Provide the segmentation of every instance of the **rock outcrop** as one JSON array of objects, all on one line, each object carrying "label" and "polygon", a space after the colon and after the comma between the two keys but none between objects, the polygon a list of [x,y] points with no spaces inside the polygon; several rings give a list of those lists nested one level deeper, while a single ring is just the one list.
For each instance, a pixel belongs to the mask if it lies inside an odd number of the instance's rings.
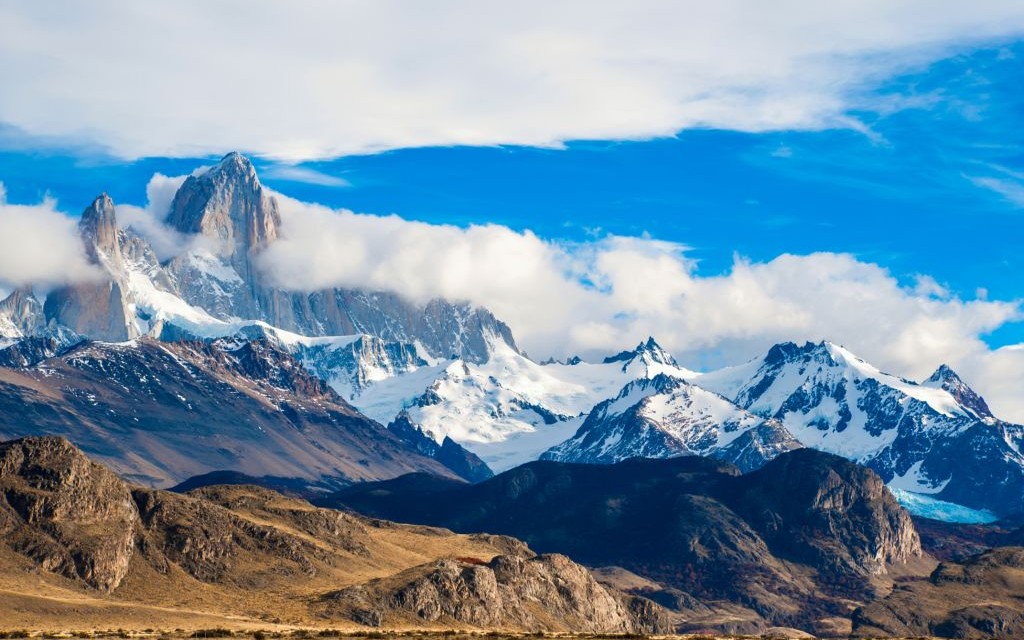
[{"label": "rock outcrop", "polygon": [[128,486],[112,472],[88,459],[62,438],[26,438],[21,440],[0,443],[0,534],[6,544],[37,562],[43,569],[80,579],[90,586],[108,592],[116,588],[127,573],[135,549],[134,540],[139,528],[139,518]]},{"label": "rock outcrop", "polygon": [[36,297],[30,287],[18,287],[0,302],[0,339],[7,338],[20,338],[34,336],[45,328],[45,320],[42,305]]},{"label": "rock outcrop", "polygon": [[389,620],[415,621],[448,625],[469,625],[482,628],[520,628],[538,631],[562,631],[602,633],[645,633],[670,631],[668,619],[655,605],[638,617],[635,599],[615,593],[598,583],[589,571],[562,555],[551,554],[534,557],[500,555],[487,562],[471,558],[442,560],[427,568],[418,568],[397,576],[350,588],[328,596],[330,606],[346,611],[350,616],[373,626],[379,626]]},{"label": "rock outcrop", "polygon": [[1024,591],[1024,547],[1005,547],[985,552],[959,563],[945,562],[939,565],[928,579],[899,584],[888,597],[858,609],[853,615],[854,637],[899,636],[935,636],[943,638],[1000,639],[1020,638],[1024,633],[1024,609],[1021,605],[1021,595]]}]

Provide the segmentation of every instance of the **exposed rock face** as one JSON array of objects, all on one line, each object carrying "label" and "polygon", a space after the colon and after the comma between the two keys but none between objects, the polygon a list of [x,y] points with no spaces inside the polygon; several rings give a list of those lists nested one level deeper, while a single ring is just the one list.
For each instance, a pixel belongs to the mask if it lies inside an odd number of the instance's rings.
[{"label": "exposed rock face", "polygon": [[84,211],[79,221],[79,232],[85,245],[87,255],[94,264],[107,266],[110,271],[117,273],[123,270],[123,258],[121,249],[123,233],[118,226],[114,204],[109,195],[103,193]]},{"label": "exposed rock face", "polygon": [[30,287],[20,287],[11,292],[5,300],[0,301],[0,338],[19,338],[29,336],[34,336],[45,328],[45,321],[42,305],[35,296]]},{"label": "exposed rock face", "polygon": [[109,280],[104,282],[93,284],[78,284],[60,288],[50,293],[46,299],[45,310],[47,318],[69,328],[78,335],[86,335],[98,340],[114,342],[125,341],[138,336],[138,332],[131,321],[124,291],[119,283]]},{"label": "exposed rock face", "polygon": [[854,635],[858,637],[889,636],[936,636],[945,638],[998,639],[1020,638],[1024,633],[1024,612],[1020,598],[1024,590],[1024,547],[1006,547],[985,552],[961,563],[943,562],[927,579],[900,585],[888,597],[858,609],[853,616]]},{"label": "exposed rock face", "polygon": [[901,508],[876,473],[835,456],[804,449],[791,452],[756,472],[737,478],[733,504],[762,535],[771,547],[784,556],[815,566],[823,574],[840,575],[858,571],[874,574],[884,573],[889,565],[905,563],[922,555],[920,540],[909,514]]},{"label": "exposed rock face", "polygon": [[984,400],[947,367],[942,367],[923,385],[882,372],[839,345],[825,342],[800,345],[788,343],[773,346],[764,358],[701,376],[698,384],[723,395],[750,412],[777,420],[805,446],[841,455],[874,469],[886,482],[898,482],[903,489],[934,495],[941,500],[1006,515],[1024,511],[1024,427],[993,418]]},{"label": "exposed rock face", "polygon": [[421,343],[433,356],[445,358],[455,355],[477,362],[487,360],[490,340],[495,337],[515,347],[509,328],[484,309],[435,299],[421,307],[393,293],[338,289],[303,292],[298,285],[293,291],[280,289],[258,270],[258,254],[278,238],[282,222],[276,199],[264,190],[249,159],[236,153],[225,156],[218,165],[203,174],[188,178],[175,197],[167,221],[172,227],[185,234],[199,234],[215,247],[212,255],[204,250],[193,250],[172,260],[165,268],[182,299],[223,320],[240,318],[265,321],[276,327],[310,336],[367,334],[390,342]]},{"label": "exposed rock face", "polygon": [[451,528],[458,531],[490,531],[519,537],[541,552],[564,553],[591,566],[617,566],[702,599],[726,600],[753,608],[768,622],[800,626],[822,615],[846,615],[849,599],[864,602],[875,596],[879,575],[890,567],[918,557],[922,551],[912,523],[875,473],[835,456],[811,450],[799,450],[783,454],[757,472],[741,476],[734,466],[694,457],[653,460],[635,459],[603,466],[544,462],[527,464],[470,487],[398,479],[349,487],[322,502],[327,505],[344,505],[369,515]]},{"label": "exposed rock face", "polygon": [[197,176],[189,176],[176,194],[167,217],[168,224],[177,230],[188,233],[201,233],[208,237],[221,240],[223,255],[233,256],[265,245],[277,238],[281,222],[277,204],[264,190],[250,161],[239,153],[229,153],[214,168]]},{"label": "exposed rock face", "polygon": [[985,400],[965,383],[948,365],[943,364],[922,384],[940,388],[950,393],[959,404],[967,408],[980,418],[985,419],[995,419]]},{"label": "exposed rock face", "polygon": [[757,469],[783,453],[801,448],[802,444],[777,420],[767,420],[754,427],[741,433],[736,439],[711,454],[715,458],[732,463],[745,472]]},{"label": "exposed rock face", "polygon": [[[173,228],[185,234],[200,234],[211,242],[213,256],[189,253],[173,259],[167,268],[184,299],[216,315],[252,319],[263,319],[262,308],[268,300],[262,300],[255,260],[259,252],[278,237],[281,220],[276,200],[264,191],[249,160],[235,152],[224,157],[218,165],[202,174],[188,177],[175,196],[166,222]],[[223,286],[210,287],[211,276]]]},{"label": "exposed rock face", "polygon": [[103,467],[90,461],[65,440],[52,438],[26,438],[0,444],[0,533],[7,544],[39,563],[44,569],[82,580],[90,586],[105,591],[115,590],[128,571],[139,521],[130,491],[123,481]]},{"label": "exposed rock face", "polygon": [[0,367],[26,368],[65,352],[70,348],[82,340],[76,336],[69,332],[61,334],[48,334],[40,336],[24,338],[0,350]]},{"label": "exposed rock face", "polygon": [[460,445],[446,435],[440,444],[420,426],[412,422],[407,412],[402,412],[386,428],[423,455],[436,459],[461,477],[471,482],[478,482],[494,476],[493,472],[480,458]]},{"label": "exposed rock face", "polygon": [[298,344],[293,352],[310,370],[323,379],[332,381],[336,389],[347,399],[368,387],[372,382],[410,371],[428,364],[413,344],[398,342],[388,342],[372,335],[363,335],[350,342],[340,346],[328,343]]},{"label": "exposed rock face", "polygon": [[[496,339],[517,350],[510,329],[485,309],[438,299],[420,306],[394,293],[346,289],[303,290],[302,283],[288,283],[284,289],[259,269],[259,255],[280,237],[282,222],[277,200],[261,185],[251,161],[235,152],[204,173],[188,177],[175,196],[166,222],[188,240],[186,251],[162,264],[143,236],[119,225],[113,200],[103,193],[82,213],[79,230],[87,256],[98,267],[99,279],[59,288],[48,295],[42,310],[28,325],[51,324],[90,339],[118,342],[145,335],[194,339],[225,335],[239,321],[262,321],[281,329],[309,336],[347,336],[365,334],[382,340],[393,353],[355,353],[372,367],[379,362],[400,370],[423,361],[413,344],[419,344],[431,358],[463,357],[473,362],[485,362]],[[7,322],[0,307],[0,337],[34,335],[16,327],[28,321]],[[368,371],[356,368],[352,373],[356,390],[366,383]],[[382,346],[367,339],[361,346],[368,351],[381,351]]]},{"label": "exposed rock face", "polygon": [[67,328],[76,334],[113,342],[128,340],[140,335],[134,316],[134,312],[125,277],[125,264],[122,248],[127,236],[117,225],[114,205],[108,194],[101,194],[83,213],[79,223],[79,231],[88,257],[93,264],[99,267],[102,274],[99,281],[80,283],[59,288],[49,293],[43,307],[47,321]]},{"label": "exposed rock face", "polygon": [[532,630],[607,633],[663,632],[668,630],[666,619],[655,605],[639,617],[630,607],[632,599],[611,593],[584,568],[562,555],[551,554],[530,558],[519,556],[500,555],[488,563],[472,560],[442,560],[426,571],[418,569],[396,577],[351,588],[330,596],[337,607],[348,610],[351,616],[376,626],[397,616],[433,623],[469,625],[486,628],[523,628]]}]

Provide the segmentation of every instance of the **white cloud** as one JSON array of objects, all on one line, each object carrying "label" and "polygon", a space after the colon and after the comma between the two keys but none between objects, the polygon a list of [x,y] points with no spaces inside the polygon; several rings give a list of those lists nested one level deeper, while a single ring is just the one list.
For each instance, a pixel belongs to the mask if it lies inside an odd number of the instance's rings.
[{"label": "white cloud", "polygon": [[349,182],[343,178],[306,167],[282,164],[277,164],[264,168],[261,172],[262,177],[292,182],[297,182],[330,187],[346,187],[351,186]]},{"label": "white cloud", "polygon": [[[892,372],[920,380],[942,362],[949,363],[989,400],[997,415],[1024,423],[1024,400],[1019,393],[1024,371],[1024,346],[990,350],[980,337],[1006,323],[1024,320],[1021,302],[959,298],[926,274],[904,287],[886,269],[845,254],[783,255],[761,264],[738,257],[727,274],[704,276],[687,256],[686,246],[645,237],[600,236],[583,243],[559,243],[497,225],[460,227],[333,210],[278,195],[283,219],[282,238],[263,255],[262,268],[282,286],[311,289],[332,286],[390,289],[419,301],[439,296],[486,306],[511,325],[520,343],[534,356],[604,355],[653,335],[690,367],[711,368],[737,363],[760,354],[775,342],[829,339],[844,344],[868,360]],[[74,220],[59,212],[51,199],[36,205],[7,204],[0,185],[0,289],[31,283],[46,286],[95,276],[84,256]],[[118,206],[118,216],[156,243],[164,259],[198,241],[166,230],[162,224],[174,191],[184,178],[157,175],[149,182],[147,207]]]},{"label": "white cloud", "polygon": [[1017,177],[972,176],[967,176],[970,181],[977,186],[991,190],[1004,198],[1007,201],[1017,207],[1024,207],[1024,183]]},{"label": "white cloud", "polygon": [[598,355],[613,352],[653,335],[688,365],[708,368],[737,363],[762,353],[775,342],[829,339],[843,344],[872,362],[895,373],[918,379],[928,376],[943,361],[961,369],[1002,415],[1024,421],[1024,402],[1018,398],[1024,357],[1016,352],[990,351],[980,337],[1004,324],[1024,319],[1020,301],[961,300],[929,276],[918,276],[912,286],[903,286],[886,269],[845,254],[783,255],[762,264],[737,257],[728,274],[702,277],[682,245],[650,239],[607,236],[582,244],[556,243],[494,224],[461,228],[328,209],[281,197],[283,238],[267,250],[262,266],[280,285],[312,289],[333,286],[391,289],[419,301],[438,296],[484,305],[510,325],[521,344],[534,356]]},{"label": "white cloud", "polygon": [[7,289],[27,284],[46,287],[94,278],[99,274],[88,262],[77,228],[76,220],[68,217],[58,211],[54,200],[48,198],[35,205],[18,205],[7,203],[4,186],[0,182],[0,288]]},{"label": "white cloud", "polygon": [[[164,220],[169,212],[175,194],[188,175],[170,177],[156,172],[147,185],[147,205],[143,207],[122,204],[116,205],[116,213],[120,226],[130,227],[149,242],[159,259],[164,260],[179,254],[194,244],[197,238],[185,235],[165,225]],[[199,171],[207,169],[203,167]]]},{"label": "white cloud", "polygon": [[298,160],[422,145],[558,144],[564,140],[634,138],[669,135],[690,126],[751,130],[861,126],[844,114],[866,105],[873,84],[890,75],[959,49],[1023,32],[1024,6],[1019,0],[991,0],[969,3],[950,0],[786,0],[774,2],[656,0],[551,2],[479,2],[475,0],[260,3],[189,0],[140,3],[102,0],[88,3],[4,3],[0,8],[0,84],[18,89],[0,93],[0,123],[18,129],[20,138],[101,145],[122,157],[215,155],[233,147],[271,157]]}]

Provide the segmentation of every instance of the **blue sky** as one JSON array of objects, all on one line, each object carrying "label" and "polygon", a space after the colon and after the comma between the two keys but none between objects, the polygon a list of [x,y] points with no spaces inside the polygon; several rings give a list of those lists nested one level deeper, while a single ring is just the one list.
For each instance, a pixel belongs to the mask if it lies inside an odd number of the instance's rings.
[{"label": "blue sky", "polygon": [[[266,184],[298,199],[364,212],[396,213],[406,219],[461,225],[494,223],[557,240],[584,241],[607,234],[636,236],[644,234],[685,244],[703,277],[727,272],[736,253],[754,261],[768,261],[782,253],[847,252],[888,269],[905,285],[924,273],[961,298],[1024,299],[1021,244],[1024,234],[1024,44],[1010,39],[967,50],[880,81],[847,113],[864,127],[748,133],[718,129],[689,129],[674,136],[638,141],[569,141],[560,149],[525,146],[451,146],[403,149],[288,165],[256,158]],[[82,146],[28,145],[18,140],[0,151],[0,175],[10,203],[35,203],[48,194],[58,199],[61,210],[77,213],[100,191],[109,191],[118,202],[144,205],[146,182],[155,171],[177,176],[215,160],[216,156],[123,160]],[[992,347],[1024,341],[1022,323],[1009,323],[984,338]]]},{"label": "blue sky", "polygon": [[[29,283],[44,288],[82,278],[85,261],[72,219],[103,190],[125,207],[119,213],[170,256],[190,245],[164,228],[158,207],[142,208],[153,175],[182,176],[236,149],[252,156],[264,182],[281,194],[282,235],[258,257],[263,275],[285,288],[352,287],[392,290],[418,301],[438,296],[483,305],[510,324],[520,344],[538,358],[606,355],[653,335],[690,367],[707,368],[741,362],[784,340],[834,340],[888,371],[920,380],[946,361],[984,394],[998,413],[1024,422],[1024,284],[1020,246],[1024,231],[1024,5],[1020,0],[776,0],[493,1],[485,0],[248,3],[242,0],[180,0],[23,3],[0,1],[0,98],[0,290]],[[167,202],[177,183],[163,178],[152,183],[157,202]]]}]

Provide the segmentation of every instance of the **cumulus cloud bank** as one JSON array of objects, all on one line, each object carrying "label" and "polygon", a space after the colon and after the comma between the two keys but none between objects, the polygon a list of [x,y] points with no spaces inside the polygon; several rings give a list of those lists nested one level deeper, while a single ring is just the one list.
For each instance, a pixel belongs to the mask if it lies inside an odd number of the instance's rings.
[{"label": "cumulus cloud bank", "polygon": [[497,225],[459,227],[407,221],[396,216],[378,216],[333,210],[280,196],[284,236],[263,255],[262,269],[281,286],[312,289],[335,286],[393,290],[420,301],[439,296],[483,305],[510,324],[521,344],[535,357],[608,354],[652,334],[689,366],[710,368],[742,362],[780,341],[827,339],[842,343],[872,362],[898,374],[923,379],[943,361],[961,369],[1004,415],[1024,421],[1024,403],[1019,396],[1019,380],[1024,371],[1024,349],[990,350],[980,337],[1008,322],[1024,320],[1021,301],[961,300],[926,275],[905,286],[884,268],[846,254],[782,255],[768,262],[754,263],[737,256],[728,274],[701,276],[681,245],[649,238],[610,236],[580,245],[555,242]]},{"label": "cumulus cloud bank", "polygon": [[[701,274],[684,246],[647,237],[608,236],[579,244],[555,241],[499,225],[456,227],[332,209],[276,194],[282,208],[282,237],[262,254],[260,266],[279,287],[310,290],[335,286],[395,291],[420,302],[439,296],[485,306],[511,326],[521,344],[535,357],[608,354],[653,335],[685,364],[695,368],[715,368],[755,357],[777,342],[827,339],[844,344],[873,363],[901,375],[922,379],[943,361],[952,365],[988,399],[998,414],[1024,423],[1024,400],[1019,393],[1019,381],[1024,375],[1024,345],[989,350],[981,336],[1007,323],[1024,320],[1023,302],[958,298],[925,274],[907,286],[882,267],[846,254],[781,255],[769,262],[751,262],[738,255],[727,274]],[[52,199],[32,206],[7,204],[0,186],[0,290],[25,284],[54,285],[95,276],[84,255],[74,220],[58,211]],[[163,260],[196,246],[200,239],[169,230],[163,223],[174,193],[185,178],[157,175],[149,182],[147,206],[118,205],[119,220],[151,240]]]},{"label": "cumulus cloud bank", "polygon": [[[658,0],[569,2],[445,0],[427,4],[396,1],[292,2],[277,5],[189,0],[143,3],[102,0],[86,3],[3,3],[0,7],[0,83],[19,90],[0,92],[0,123],[38,140],[98,144],[121,157],[210,155],[226,148],[244,149],[263,156],[299,160],[426,145],[557,144],[570,139],[633,139],[669,135],[687,127],[714,127],[749,131],[861,126],[847,114],[859,109],[891,109],[891,99],[877,106],[870,90],[882,79],[958,48],[1024,32],[1024,5],[1018,0],[992,0],[970,3],[949,0],[715,1]],[[110,95],[130,78],[130,88]]]},{"label": "cumulus cloud bank", "polygon": [[175,194],[188,175],[170,177],[156,172],[147,185],[147,204],[143,207],[132,205],[117,205],[116,214],[120,225],[132,228],[149,242],[159,259],[165,260],[183,252],[193,243],[193,239],[165,225],[164,221],[169,211]]},{"label": "cumulus cloud bank", "polygon": [[77,221],[57,211],[55,200],[45,199],[37,205],[16,205],[7,202],[5,189],[0,182],[0,290],[29,285],[48,287],[96,277],[97,273],[87,260],[77,228]]}]

